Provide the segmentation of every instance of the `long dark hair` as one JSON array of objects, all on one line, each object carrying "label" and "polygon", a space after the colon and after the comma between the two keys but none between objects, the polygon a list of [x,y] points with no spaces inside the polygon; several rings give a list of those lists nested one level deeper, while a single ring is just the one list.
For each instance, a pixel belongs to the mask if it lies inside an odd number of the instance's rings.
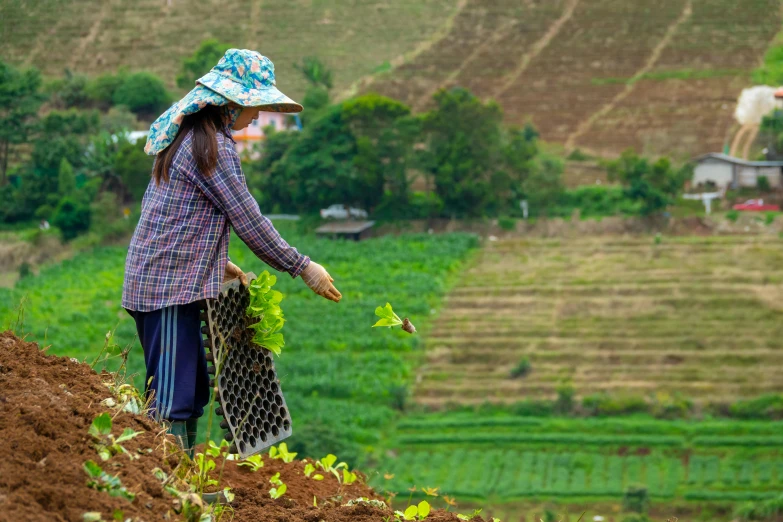
[{"label": "long dark hair", "polygon": [[195,113],[184,117],[177,135],[174,141],[157,155],[153,169],[153,176],[157,185],[162,181],[169,182],[169,171],[176,152],[189,131],[193,131],[192,144],[192,151],[197,167],[204,176],[209,176],[216,166],[218,153],[217,132],[226,132],[222,107],[209,105]]}]

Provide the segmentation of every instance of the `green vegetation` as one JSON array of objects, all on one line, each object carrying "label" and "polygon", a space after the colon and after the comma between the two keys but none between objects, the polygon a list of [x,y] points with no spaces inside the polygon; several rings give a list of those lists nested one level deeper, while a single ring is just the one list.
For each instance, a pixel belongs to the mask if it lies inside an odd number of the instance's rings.
[{"label": "green vegetation", "polygon": [[246,313],[249,318],[256,319],[250,326],[254,331],[253,343],[269,350],[279,356],[284,344],[283,334],[279,332],[282,328],[285,322],[280,304],[283,298],[283,293],[272,289],[278,278],[265,270],[256,279],[251,282],[249,287],[250,301]]},{"label": "green vegetation", "polygon": [[[783,456],[776,433],[781,429],[780,423],[760,423],[729,421],[684,422],[680,420],[664,422],[642,417],[619,419],[566,419],[504,416],[484,417],[474,414],[446,414],[410,416],[398,424],[395,437],[389,444],[395,451],[381,456],[380,471],[394,475],[389,481],[380,476],[373,480],[374,486],[403,494],[412,484],[425,484],[462,499],[500,498],[503,502],[528,497],[591,499],[622,498],[627,511],[645,513],[648,501],[681,498],[712,500],[752,500],[776,497],[783,482]],[[769,433],[770,444],[753,444],[748,433]]]},{"label": "green vegetation", "polygon": [[[407,313],[417,326],[426,328],[433,310],[438,308],[448,273],[457,267],[477,242],[471,235],[423,235],[379,238],[358,243],[321,240],[299,234],[285,222],[277,224],[286,240],[327,267],[344,297],[339,305],[323,301],[298,280],[280,276],[275,286],[285,295],[286,355],[275,362],[293,419],[295,435],[288,446],[304,455],[337,453],[356,463],[365,448],[378,446],[382,430],[404,404],[414,365],[422,353],[421,338],[396,329],[392,331],[371,330],[374,309],[379,301],[389,299]],[[17,322],[17,307],[24,298],[23,331],[61,355],[93,360],[101,349],[107,331],[114,331],[108,352],[116,357],[125,345],[132,345],[128,366],[137,386],[143,385],[144,365],[132,318],[119,307],[126,248],[100,248],[55,266],[42,269],[39,276],[22,279],[13,290],[0,289],[0,324],[9,325]],[[246,271],[262,272],[265,266],[236,238],[232,240],[230,258]],[[116,368],[118,356],[108,362]]]},{"label": "green vegetation", "polygon": [[626,78],[592,78],[591,83],[594,85],[609,85],[620,84],[631,85],[642,80],[654,80],[658,81],[667,80],[690,80],[744,76],[748,75],[747,71],[739,69],[701,69],[685,68],[676,70],[659,70],[646,73],[636,77]]}]

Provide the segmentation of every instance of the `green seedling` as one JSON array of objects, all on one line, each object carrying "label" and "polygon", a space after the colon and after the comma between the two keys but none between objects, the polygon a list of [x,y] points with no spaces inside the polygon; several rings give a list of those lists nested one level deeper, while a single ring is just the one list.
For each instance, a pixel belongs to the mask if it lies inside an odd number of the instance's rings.
[{"label": "green seedling", "polygon": [[320,467],[322,469],[326,472],[334,474],[339,482],[341,478],[338,470],[342,468],[347,468],[347,464],[345,462],[341,462],[335,466],[335,462],[337,461],[337,457],[333,454],[329,454],[325,457],[316,462],[316,467]]},{"label": "green seedling", "polygon": [[287,444],[283,442],[284,443],[280,443],[278,447],[272,446],[269,452],[270,458],[275,459],[279,459],[286,463],[291,463],[296,457],[297,453],[288,451]]},{"label": "green seedling", "polygon": [[348,485],[352,484],[356,481],[358,477],[356,473],[348,471],[346,467],[342,470],[343,472],[343,484]]},{"label": "green seedling", "polygon": [[118,385],[114,383],[103,383],[114,396],[106,399],[100,403],[111,408],[118,407],[123,411],[134,414],[141,414],[145,408],[145,402],[136,388],[132,385],[127,383]]},{"label": "green seedling", "polygon": [[250,457],[237,463],[238,466],[243,466],[251,468],[251,471],[255,472],[264,466],[264,465],[261,455],[254,455]]},{"label": "green seedling", "polygon": [[[310,463],[306,463],[304,470],[304,473],[306,477],[310,478],[314,471],[315,471],[315,467]],[[312,476],[313,480],[319,481],[324,479],[323,475],[319,474],[315,474]]]},{"label": "green seedling", "polygon": [[388,327],[392,328],[396,326],[401,326],[403,330],[411,334],[416,332],[415,328],[408,318],[400,319],[398,315],[393,310],[389,302],[385,307],[377,307],[375,311],[376,316],[381,317],[372,327]]},{"label": "green seedling", "polygon": [[474,511],[471,515],[457,514],[457,516],[460,520],[464,520],[468,521],[471,520],[477,516],[482,512],[482,508],[479,508],[475,510]]},{"label": "green seedling", "polygon": [[207,447],[205,453],[215,458],[222,456],[223,458],[230,457],[228,453],[228,449],[230,445],[228,441],[222,440],[219,446],[215,444],[211,439],[207,443]]},{"label": "green seedling", "polygon": [[264,271],[259,277],[251,282],[249,287],[250,303],[246,311],[247,315],[258,320],[249,326],[255,331],[252,341],[257,345],[267,349],[280,356],[284,343],[283,333],[279,333],[285,322],[280,304],[283,298],[283,293],[271,289],[277,281],[276,276],[270,275],[268,271]]},{"label": "green seedling", "polygon": [[404,512],[399,511],[395,511],[395,515],[398,519],[409,520],[424,520],[429,515],[431,508],[428,502],[422,501],[417,505],[409,505]]},{"label": "green seedling", "polygon": [[287,486],[280,479],[280,474],[279,472],[269,479],[270,482],[274,487],[269,490],[270,497],[273,499],[277,499],[283,496],[287,490]]},{"label": "green seedling", "polygon": [[94,419],[88,431],[88,432],[95,440],[95,447],[99,455],[103,461],[109,460],[112,456],[121,453],[125,453],[131,459],[137,459],[139,455],[134,455],[127,451],[121,444],[143,433],[134,431],[130,428],[126,428],[120,436],[115,438],[111,433],[112,427],[112,421],[111,416],[107,413],[103,413]]},{"label": "green seedling", "polygon": [[204,453],[195,454],[194,462],[198,471],[197,475],[191,478],[191,483],[199,490],[211,486],[218,485],[218,481],[213,479],[209,478],[209,472],[215,469],[216,465],[215,461],[211,459],[208,459]]},{"label": "green seedling", "polygon": [[101,467],[91,459],[84,463],[83,467],[89,478],[87,486],[93,489],[106,492],[113,497],[121,497],[131,502],[135,499],[135,494],[128,491],[122,486],[120,478],[117,476],[110,475],[103,471]]}]

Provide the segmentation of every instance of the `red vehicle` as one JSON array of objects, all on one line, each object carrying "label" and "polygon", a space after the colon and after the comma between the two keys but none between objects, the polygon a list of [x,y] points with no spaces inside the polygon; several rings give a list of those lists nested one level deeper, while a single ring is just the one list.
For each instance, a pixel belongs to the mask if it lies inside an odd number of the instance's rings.
[{"label": "red vehicle", "polygon": [[764,204],[763,199],[751,199],[741,204],[735,204],[733,207],[734,210],[749,211],[780,211],[780,207],[778,205],[770,204]]}]

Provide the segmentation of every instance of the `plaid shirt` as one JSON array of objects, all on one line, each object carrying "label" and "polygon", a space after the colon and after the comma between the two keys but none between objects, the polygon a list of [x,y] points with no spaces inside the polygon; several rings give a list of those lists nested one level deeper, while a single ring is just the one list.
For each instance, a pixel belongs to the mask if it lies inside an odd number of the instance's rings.
[{"label": "plaid shirt", "polygon": [[151,311],[177,304],[185,304],[206,298],[217,298],[221,286],[228,258],[230,226],[259,258],[274,268],[297,277],[309,263],[309,259],[283,240],[270,221],[261,214],[257,203],[248,190],[233,140],[227,132],[218,132],[218,161],[214,172],[209,176],[201,175],[192,155],[192,133],[184,139],[175,155],[169,172],[170,180],[157,185],[151,180],[143,199],[141,218],[131,241],[126,260],[122,302],[124,308],[136,311]]}]

